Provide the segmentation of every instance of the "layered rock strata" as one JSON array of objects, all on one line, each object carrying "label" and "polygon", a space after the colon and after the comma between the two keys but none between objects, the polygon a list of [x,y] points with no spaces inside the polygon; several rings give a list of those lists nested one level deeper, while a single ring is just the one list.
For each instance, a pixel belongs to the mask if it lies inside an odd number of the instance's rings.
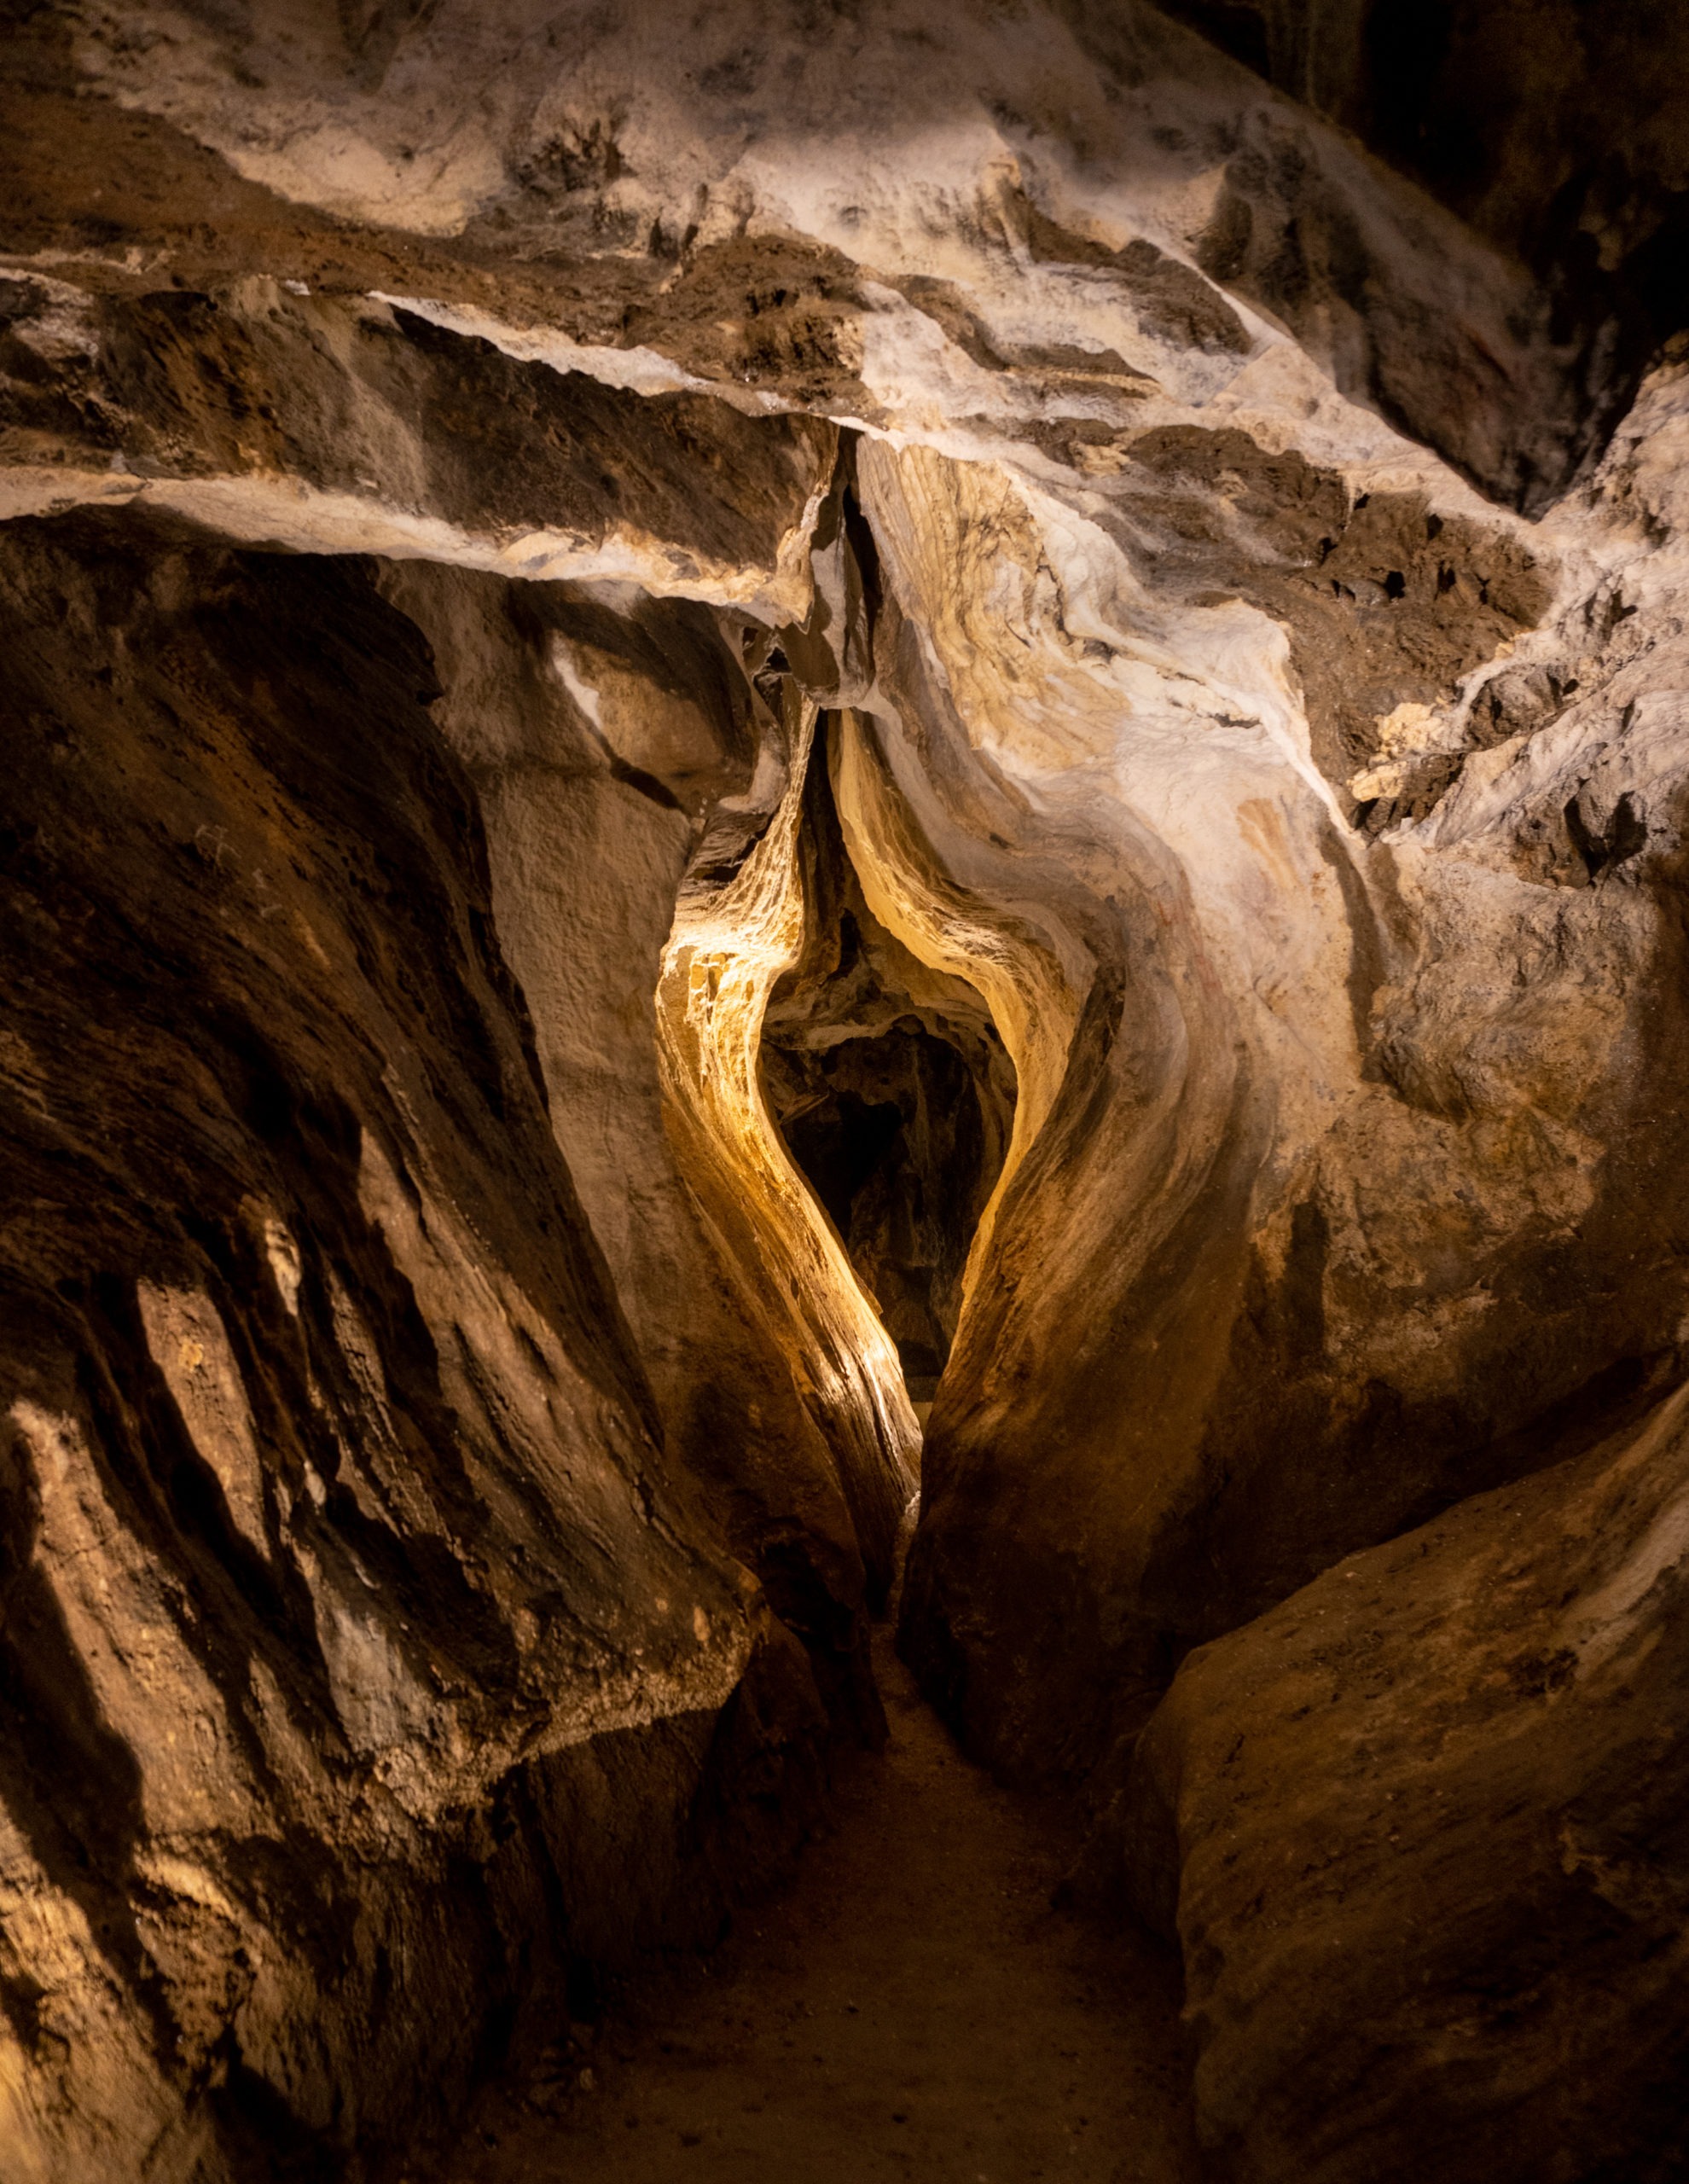
[{"label": "layered rock strata", "polygon": [[704,1931],[759,1827],[754,1805],[722,1826],[762,1766],[812,1800],[821,1709],[801,1652],[670,1483],[656,1404],[551,1130],[528,1014],[495,942],[484,844],[470,782],[427,717],[438,689],[427,647],[357,562],[264,560],[102,514],[3,533],[7,684],[6,1362],[3,1844],[6,2164],[18,2176],[242,2175],[282,2162],[377,2167],[461,2098],[494,2027],[540,1973],[589,1975],[640,1932]]},{"label": "layered rock strata", "polygon": [[1677,1716],[1683,1658],[1684,1401],[1680,1391],[1617,1444],[1461,1505],[1432,1524],[1339,1565],[1257,1621],[1189,1657],[1140,1745],[1129,1787],[1113,1815],[1128,1884],[1151,1919],[1177,1928],[1186,1963],[1200,2132],[1228,2174],[1251,2178],[1663,2178],[1683,2173],[1685,1792]]},{"label": "layered rock strata", "polygon": [[[901,1643],[976,1752],[1091,1801],[1091,1873],[1179,1933],[1202,2048],[1198,2096],[1217,2175],[1383,2175],[1673,2174],[1677,1843],[1641,1723],[1675,1722],[1676,1426],[1656,1409],[1684,1371],[1682,545],[1689,398],[1669,280],[1681,148],[1609,32],[1574,126],[1565,11],[1543,5],[1554,66],[1501,90],[1564,128],[1486,177],[1448,162],[1450,85],[1482,26],[1448,9],[1413,136],[1379,9],[1223,10],[1111,7],[705,13],[316,8],[39,8],[9,41],[0,324],[0,598],[8,622],[5,1487],[3,2112],[24,2175],[240,2177],[274,2158],[377,2172],[427,2096],[444,2113],[532,1989],[708,1921],[804,1821],[827,1735],[878,1730],[862,1629],[885,1600],[931,1395]],[[1417,1815],[1382,1855],[1378,1798]]]}]

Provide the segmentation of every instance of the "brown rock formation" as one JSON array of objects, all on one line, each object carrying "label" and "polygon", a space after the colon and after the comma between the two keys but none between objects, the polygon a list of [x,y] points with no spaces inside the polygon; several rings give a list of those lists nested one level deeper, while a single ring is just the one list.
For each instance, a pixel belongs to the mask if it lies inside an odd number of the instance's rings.
[{"label": "brown rock formation", "polygon": [[1144,5],[587,9],[136,4],[25,9],[0,52],[0,593],[8,793],[1,820],[0,2146],[20,2180],[377,2177],[450,2118],[520,2017],[665,1940],[704,1938],[809,1824],[832,1742],[885,1733],[866,1643],[913,1524],[899,1643],[976,1756],[1091,1813],[1086,1888],[1146,1908],[1185,1951],[1203,2126],[1217,2177],[1661,2179],[1682,2173],[1675,1399],[1687,1327],[1683,906],[1689,388],[1672,267],[1683,224],[1677,24],[1598,26],[1567,6]]},{"label": "brown rock formation", "polygon": [[1517,1485],[1487,1495],[1331,1571],[1255,1623],[1189,1657],[1144,1737],[1114,1827],[1144,1908],[1179,1929],[1196,2036],[1199,2130],[1228,2175],[1256,2178],[1663,2177],[1681,2174],[1686,1798],[1676,1719],[1682,1668],[1683,1400],[1680,1393],[1652,1413],[1640,1432]]},{"label": "brown rock formation", "polygon": [[[805,1776],[819,1705],[739,1571],[676,1502],[655,1441],[657,1411],[548,1121],[527,1012],[493,941],[485,848],[468,781],[427,717],[437,689],[427,648],[357,562],[254,561],[126,520],[90,515],[6,531],[9,974],[6,1026],[5,1907],[8,2161],[16,2175],[234,2174],[264,2158],[365,2155],[448,2108],[475,2064],[487,2017],[522,1990],[533,1945],[588,1965],[644,1894],[658,1913],[688,1850],[688,1807],[734,1740]],[[654,1839],[582,1861],[578,1829],[595,1808]]]}]

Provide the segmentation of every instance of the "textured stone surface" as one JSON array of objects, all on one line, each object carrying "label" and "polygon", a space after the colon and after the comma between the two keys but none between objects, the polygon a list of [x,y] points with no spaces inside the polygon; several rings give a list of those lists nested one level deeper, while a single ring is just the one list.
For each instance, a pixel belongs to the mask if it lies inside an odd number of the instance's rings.
[{"label": "textured stone surface", "polygon": [[1141,1740],[1129,1786],[1107,1823],[1145,1908],[1181,1937],[1195,2036],[1199,2129],[1222,2175],[1252,2179],[1657,2179],[1684,2173],[1680,2090],[1686,2060],[1684,1911],[1689,1881],[1681,1738],[1686,1532],[1683,1397],[1651,1413],[1641,1431],[1344,1562],[1253,1624],[1191,1655]]},{"label": "textured stone surface", "polygon": [[885,1589],[887,1543],[859,1540],[830,1443],[793,1382],[791,1326],[768,1314],[757,1270],[726,1250],[693,1191],[665,1123],[655,1000],[676,903],[711,813],[748,797],[759,751],[773,724],[739,665],[737,637],[694,602],[596,594],[578,587],[523,584],[407,562],[386,572],[383,586],[428,635],[444,690],[435,718],[463,760],[485,820],[496,930],[530,1009],[554,1131],[609,1268],[663,1418],[667,1448],[708,1485],[712,1509],[789,1625],[806,1639],[827,1692],[873,1730],[877,1711],[863,1650],[863,1618],[870,1594]]},{"label": "textured stone surface", "polygon": [[718,597],[779,616],[807,608],[807,508],[828,469],[833,434],[808,420],[753,422],[723,404],[686,393],[648,397],[530,361],[377,299],[317,299],[254,276],[219,299],[171,290],[99,299],[65,282],[25,278],[8,283],[7,327],[12,361],[4,512],[50,513],[87,501],[165,510],[252,543],[314,550],[373,551],[543,577],[638,581],[647,591]]},{"label": "textured stone surface", "polygon": [[1542,283],[1564,341],[1581,351],[1598,430],[1614,422],[1632,395],[1656,343],[1685,324],[1681,257],[1689,148],[1680,87],[1688,56],[1682,13],[1668,3],[1594,15],[1558,0],[1457,0],[1448,5],[1400,8],[1376,0],[1158,0],[1166,11],[1190,23],[1297,99],[1336,120],[1495,241],[1523,258]]},{"label": "textured stone surface", "polygon": [[548,1956],[588,1962],[652,1926],[688,1844],[693,1801],[732,1739],[807,1769],[820,1705],[744,1574],[672,1494],[651,1396],[550,1130],[526,1012],[492,941],[485,855],[467,778],[428,718],[428,653],[357,562],[251,561],[102,514],[5,531],[7,824],[5,1380],[4,2144],[19,2175],[242,2174],[258,2157],[369,2155],[450,2109],[495,2014]]},{"label": "textured stone surface", "polygon": [[[240,269],[328,288],[417,298],[524,353],[560,357],[583,343],[636,380],[687,375],[871,421],[1027,441],[1065,463],[1075,437],[1173,419],[1233,388],[1251,407],[1297,338],[1338,380],[1506,497],[1540,508],[1590,456],[1635,386],[1639,338],[1611,339],[1611,299],[1565,312],[1526,265],[1530,238],[1500,213],[1483,234],[1152,8],[931,11],[904,3],[839,13],[717,7],[694,20],[677,57],[670,10],[656,5],[548,18],[461,1],[415,19],[293,3],[241,22],[208,7],[44,11],[12,61],[19,166],[10,224],[16,247],[60,264],[92,248],[107,283],[174,274],[193,289]],[[1640,247],[1680,178],[1668,120],[1640,157]],[[123,109],[110,120],[73,95],[94,85]]]},{"label": "textured stone surface", "polygon": [[[981,514],[979,473],[902,457],[883,530],[891,587],[929,637],[896,650],[903,735],[951,752],[928,797],[982,892],[1042,889],[1044,915],[1082,942],[1080,1031],[1048,1122],[997,1213],[995,1281],[965,1319],[932,1423],[907,1629],[929,1676],[1006,1764],[1084,1769],[1151,1699],[1184,1647],[1254,1614],[1343,1553],[1596,1438],[1678,1371],[1682,1213],[1672,1136],[1680,1050],[1675,865],[1676,701],[1632,698],[1678,676],[1670,543],[1646,543],[1634,522],[1678,428],[1676,379],[1660,386],[1593,497],[1530,542],[1561,552],[1560,606],[1529,648],[1577,690],[1553,723],[1466,757],[1460,706],[1413,702],[1374,728],[1445,747],[1459,780],[1428,819],[1357,837],[1309,764],[1267,732],[1288,718],[1266,654],[1222,649],[1243,603],[1123,612],[1129,575],[1092,533],[1054,583],[1033,572],[1051,544],[992,486],[999,548],[1013,538],[1035,666],[1022,646],[986,653],[960,553]],[[980,752],[1025,799],[981,822],[947,781],[981,778]],[[1039,872],[1059,811],[1065,869]],[[1077,636],[1075,593],[1110,608]],[[990,830],[1021,852],[990,871]],[[1361,674],[1373,639],[1364,624],[1350,640]],[[1645,847],[1633,818],[1658,815]]]}]

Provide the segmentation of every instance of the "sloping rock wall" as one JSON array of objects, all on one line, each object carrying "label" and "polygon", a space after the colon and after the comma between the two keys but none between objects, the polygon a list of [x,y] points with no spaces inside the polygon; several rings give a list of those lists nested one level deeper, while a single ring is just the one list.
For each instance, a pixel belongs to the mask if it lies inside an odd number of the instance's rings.
[{"label": "sloping rock wall", "polygon": [[1531,1480],[1466,1502],[1434,1523],[1336,1566],[1253,1624],[1191,1655],[1147,1730],[1108,1832],[1145,1910],[1180,1934],[1196,2038],[1199,2127],[1225,2175],[1253,2179],[1658,2179],[1683,2174],[1685,1798],[1678,1734],[1683,1672],[1684,1399],[1680,1391],[1630,1435]]},{"label": "sloping rock wall", "polygon": [[554,1131],[624,1305],[673,1454],[707,1490],[711,1511],[787,1624],[804,1637],[831,1701],[875,1735],[879,1709],[866,1665],[865,1612],[889,1581],[889,1537],[859,1535],[833,1446],[793,1380],[794,1330],[776,1308],[772,1318],[754,1245],[740,1258],[727,1246],[695,1193],[696,1175],[666,1127],[656,1001],[677,903],[713,815],[736,803],[743,833],[766,821],[775,726],[740,660],[740,634],[697,603],[493,578],[410,562],[388,567],[382,585],[428,635],[444,689],[435,716],[473,781],[486,829],[496,932],[529,1005]]},{"label": "sloping rock wall", "polygon": [[[437,688],[427,649],[358,562],[252,561],[125,519],[92,515],[5,531],[8,970],[5,1045],[4,2146],[18,2175],[242,2175],[270,2158],[378,2163],[461,2097],[489,2030],[544,1964],[602,1955],[607,1936],[707,1916],[739,1853],[729,1826],[714,1882],[694,1824],[758,1745],[810,1797],[820,1707],[799,1654],[670,1484],[651,1394],[550,1129],[526,1010],[494,944],[485,849],[467,779],[427,716]],[[623,1820],[583,1837],[582,1801]]]},{"label": "sloping rock wall", "polygon": [[[1103,694],[1147,648],[1125,613],[1093,606],[1105,581],[1120,601],[1132,577],[1095,535],[1048,589],[1052,531],[1023,530],[1018,574],[1026,634],[1044,648],[1032,712],[1023,648],[988,655],[964,620],[944,651],[951,601],[970,599],[954,507],[978,474],[903,459],[887,561],[945,675],[902,648],[903,734],[1011,776],[1036,818],[995,807],[1024,889],[1060,827],[1066,868],[1047,894],[1092,954],[1082,1023],[1049,1122],[997,1215],[997,1281],[966,1321],[929,1432],[926,1514],[911,1574],[908,1641],[955,1707],[1007,1765],[1085,1769],[1155,1691],[1186,1646],[1249,1617],[1344,1552],[1599,1436],[1679,1371],[1681,1210],[1669,1117],[1681,1054],[1674,729],[1657,741],[1630,694],[1673,673],[1672,549],[1644,546],[1631,510],[1654,457],[1616,453],[1583,521],[1605,537],[1600,558],[1531,647],[1576,694],[1554,723],[1471,756],[1446,739],[1459,782],[1421,829],[1397,822],[1373,846],[1346,826],[1315,768],[1267,732],[1285,701],[1258,667],[1245,697],[1223,630],[1243,601],[1180,611],[1178,665],[1200,697],[1136,667],[1149,706]],[[1400,709],[1451,722],[1518,673],[1518,640],[1504,639],[1460,698]],[[1028,1680],[1030,1600],[1046,1603],[1048,1676]],[[1151,708],[1174,703],[1200,715],[1202,762]],[[1674,433],[1676,380],[1650,398],[1657,430]],[[1053,730],[1028,764],[1032,722],[1056,718]],[[1620,835],[1645,805],[1658,831]],[[1567,566],[1589,553],[1567,521]]]},{"label": "sloping rock wall", "polygon": [[[781,1119],[860,1010],[972,1054],[990,1149],[928,1276],[934,1366],[901,1643],[970,1745],[997,1767],[1089,1796],[1094,1857],[1181,1933],[1215,2161],[1239,2175],[1410,2173],[1419,2094],[1450,2053],[1367,1964],[1331,1989],[1379,2030],[1339,2082],[1237,1984],[1269,1862],[1225,1757],[1233,1659],[1299,1751],[1304,1591],[1378,1572],[1384,1653],[1412,1649],[1403,1543],[1436,1536],[1452,1597],[1517,1493],[1596,1542],[1561,1574],[1547,1547],[1518,1566],[1545,1599],[1621,1552],[1615,1451],[1682,1376],[1683,570],[1689,394],[1662,270],[1680,222],[1677,140],[1622,38],[1560,144],[1459,172],[1385,90],[1383,11],[42,6],[1,54],[0,596],[9,622],[3,2092],[42,2176],[262,2173],[266,2147],[376,2168],[427,2099],[444,2113],[524,1995],[639,1937],[694,1929],[803,1826],[829,1722],[874,1735],[862,1642],[885,1600],[918,1451],[894,1340],[858,1268],[891,1263],[804,1187]],[[1546,1691],[1514,1693],[1519,1773],[1461,1774],[1432,1981],[1514,1992],[1517,1908],[1547,1906],[1542,2020],[1436,2111],[1475,2147],[1658,2151],[1652,1955],[1681,1862],[1663,1823],[1612,1932],[1539,1858],[1488,1926],[1465,1918],[1508,1799],[1588,1810],[1604,1875],[1634,1752]],[[1328,1752],[1303,1770],[1318,1828],[1397,1965],[1418,1960]],[[1589,1993],[1611,2087],[1579,2111],[1541,2059]],[[1639,1691],[1669,1715],[1671,1583],[1636,1596]],[[1494,95],[1564,113],[1566,12],[1544,4],[1544,53]],[[1442,10],[1421,90],[1445,120],[1477,22]],[[1450,1705],[1500,1637],[1420,1664],[1406,1718]],[[1280,1902],[1296,1963],[1320,1962],[1325,1899]],[[1634,1444],[1668,1510],[1675,1430]],[[875,989],[846,988],[846,903]]]}]

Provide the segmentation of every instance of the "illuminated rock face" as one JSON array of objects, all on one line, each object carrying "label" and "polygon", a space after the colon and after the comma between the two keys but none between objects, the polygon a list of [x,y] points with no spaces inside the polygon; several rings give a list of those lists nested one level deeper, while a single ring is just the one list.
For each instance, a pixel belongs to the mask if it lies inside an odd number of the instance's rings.
[{"label": "illuminated rock face", "polygon": [[1019,1095],[1015,1073],[982,992],[967,979],[921,962],[873,915],[844,846],[827,763],[811,764],[801,859],[810,882],[804,955],[778,988],[763,1030],[763,1080],[787,1145],[846,1246],[854,1271],[896,1344],[911,1397],[929,1403],[958,1329],[970,1249],[1009,1150]]},{"label": "illuminated rock face", "polygon": [[[775,1197],[766,1182],[778,1139],[752,1095],[761,992],[776,979],[796,930],[782,891],[802,891],[792,850],[803,781],[780,717],[744,671],[743,640],[767,643],[755,624],[719,623],[699,605],[613,590],[525,585],[410,563],[388,571],[383,583],[427,634],[444,690],[435,718],[473,780],[485,826],[496,929],[530,1010],[554,1130],[653,1389],[668,1448],[706,1486],[712,1514],[789,1625],[804,1637],[829,1698],[874,1734],[879,1716],[862,1645],[864,1612],[885,1596],[896,1531],[914,1484],[915,1432],[888,1343],[838,1263],[838,1249],[782,1157]],[[828,1394],[792,1370],[815,1341],[804,1310],[818,1293],[828,1298],[836,1353],[857,1380]],[[772,1253],[823,1253],[826,1273],[769,1280]],[[758,1162],[763,1189],[746,1192],[750,1161]]]},{"label": "illuminated rock face", "polygon": [[722,1753],[792,1774],[801,1811],[821,1707],[802,1656],[724,1547],[687,1516],[659,1446],[659,1411],[548,1122],[531,1020],[497,944],[474,791],[428,715],[438,688],[426,645],[357,561],[253,559],[104,515],[9,527],[0,542],[9,658],[8,990],[5,1892],[8,2164],[21,2176],[196,2172],[374,2150],[445,2111],[475,2065],[486,2022],[543,1965],[602,1958],[642,1919],[710,1929],[711,1838],[689,1809],[717,1796]]},{"label": "illuminated rock face", "polygon": [[[1664,1733],[1676,1729],[1685,1254],[1682,851],[1688,380],[1663,332],[1670,132],[1639,107],[1629,182],[1584,206],[1600,277],[1507,197],[1399,144],[1361,64],[1384,32],[1350,9],[1342,68],[1299,74],[1293,10],[1228,9],[1218,27],[1307,108],[1152,9],[714,11],[678,37],[670,10],[337,9],[43,14],[10,47],[0,325],[0,613],[5,617],[3,1591],[0,1593],[0,2145],[29,2180],[379,2172],[449,2114],[521,2006],[666,1938],[695,1939],[804,1830],[829,1739],[881,1734],[865,1648],[920,1494],[899,1633],[930,1696],[992,1765],[1082,1797],[1094,1825],[1079,1881],[1178,1935],[1199,2039],[1198,2121],[1222,2176],[1621,2178],[1672,2172],[1684,1861]],[[1618,54],[1578,130],[1616,129]],[[1319,116],[1372,129],[1383,166]]]}]

